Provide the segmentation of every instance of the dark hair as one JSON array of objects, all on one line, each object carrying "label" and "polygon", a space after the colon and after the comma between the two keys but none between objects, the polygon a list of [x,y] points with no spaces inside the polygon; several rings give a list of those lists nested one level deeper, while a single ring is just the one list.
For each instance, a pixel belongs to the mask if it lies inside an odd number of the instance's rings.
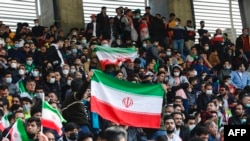
[{"label": "dark hair", "polygon": [[165,121],[170,119],[174,120],[174,117],[171,115],[167,115],[166,116],[165,115],[163,119],[164,123]]},{"label": "dark hair", "polygon": [[41,127],[41,120],[39,118],[31,117],[27,119],[26,123],[28,123],[35,122],[38,127]]},{"label": "dark hair", "polygon": [[203,134],[208,135],[209,133],[208,129],[202,126],[199,126],[196,131],[197,136],[201,136]]},{"label": "dark hair", "polygon": [[170,13],[169,16],[171,17],[176,15],[174,13]]},{"label": "dark hair", "polygon": [[124,128],[115,126],[112,126],[108,128],[105,130],[105,139],[108,141],[117,141],[123,139],[121,138],[125,138],[126,141],[127,139],[127,133],[125,129]]},{"label": "dark hair", "polygon": [[4,84],[1,84],[0,86],[0,90],[4,90],[8,89],[8,86]]}]

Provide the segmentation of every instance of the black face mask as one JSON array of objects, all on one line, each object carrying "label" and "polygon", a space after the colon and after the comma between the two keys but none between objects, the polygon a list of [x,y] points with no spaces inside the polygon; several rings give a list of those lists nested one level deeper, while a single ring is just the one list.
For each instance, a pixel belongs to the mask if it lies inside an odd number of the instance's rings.
[{"label": "black face mask", "polygon": [[71,133],[68,138],[71,140],[77,140],[78,136],[78,133]]}]

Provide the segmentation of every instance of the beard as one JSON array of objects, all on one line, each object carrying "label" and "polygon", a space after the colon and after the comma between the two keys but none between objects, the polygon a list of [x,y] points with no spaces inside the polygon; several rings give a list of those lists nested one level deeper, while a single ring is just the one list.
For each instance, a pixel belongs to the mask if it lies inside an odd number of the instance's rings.
[{"label": "beard", "polygon": [[166,130],[168,134],[170,134],[174,132],[174,129],[168,129]]},{"label": "beard", "polygon": [[37,135],[33,133],[27,133],[27,134],[30,140],[31,139],[35,139],[33,138]]}]

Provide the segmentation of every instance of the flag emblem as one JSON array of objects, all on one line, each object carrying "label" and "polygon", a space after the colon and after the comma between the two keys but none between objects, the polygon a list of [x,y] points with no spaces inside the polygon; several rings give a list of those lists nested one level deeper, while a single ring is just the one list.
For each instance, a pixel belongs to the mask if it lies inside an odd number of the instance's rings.
[{"label": "flag emblem", "polygon": [[129,97],[125,97],[124,99],[123,97],[122,103],[123,101],[123,105],[127,108],[131,107],[133,104],[133,99]]}]

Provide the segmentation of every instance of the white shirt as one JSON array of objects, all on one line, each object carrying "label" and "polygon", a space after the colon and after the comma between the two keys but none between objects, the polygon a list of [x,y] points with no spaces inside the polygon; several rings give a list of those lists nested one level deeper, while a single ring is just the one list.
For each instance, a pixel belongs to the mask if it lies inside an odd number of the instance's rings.
[{"label": "white shirt", "polygon": [[167,134],[168,141],[182,141],[182,140],[179,136],[174,133],[173,134],[173,138],[170,138]]},{"label": "white shirt", "polygon": [[97,37],[96,36],[96,22],[93,22],[93,36]]},{"label": "white shirt", "polygon": [[53,47],[54,45],[57,51],[57,53],[59,57],[61,60],[61,64],[60,65],[61,67],[65,64],[64,61],[63,57],[57,45],[58,44],[53,44],[52,43]]}]

